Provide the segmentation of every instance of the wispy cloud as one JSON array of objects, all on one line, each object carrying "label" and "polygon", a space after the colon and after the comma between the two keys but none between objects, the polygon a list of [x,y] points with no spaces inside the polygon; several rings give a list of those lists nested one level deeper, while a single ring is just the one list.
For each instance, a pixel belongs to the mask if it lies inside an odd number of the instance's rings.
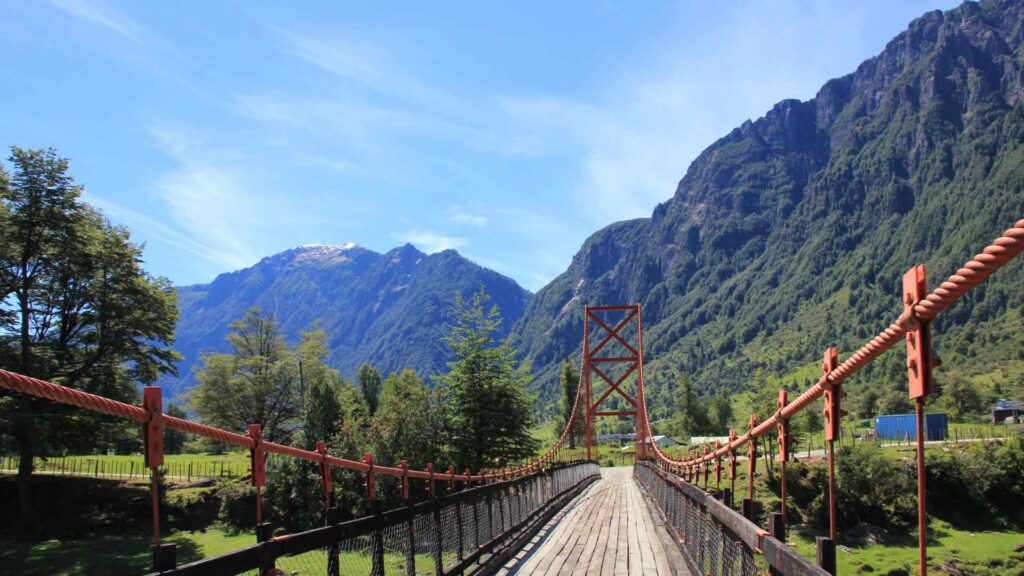
[{"label": "wispy cloud", "polygon": [[106,28],[137,44],[145,44],[152,35],[144,26],[115,8],[101,1],[95,0],[49,0],[58,8],[71,15]]},{"label": "wispy cloud", "polygon": [[[147,236],[158,240],[186,252],[207,260],[214,252],[213,248],[204,244],[157,219],[87,191],[82,195],[87,203],[100,210],[107,216],[115,221],[129,225],[137,233],[141,232]],[[222,263],[215,260],[218,265]]]},{"label": "wispy cloud", "polygon": [[485,216],[458,211],[451,213],[448,217],[448,222],[467,225],[479,228],[486,226],[490,220]]},{"label": "wispy cloud", "polygon": [[395,236],[398,240],[411,243],[421,250],[429,254],[440,252],[449,249],[458,249],[468,244],[467,238],[450,236],[429,231],[425,231],[419,230]]},{"label": "wispy cloud", "polygon": [[182,129],[163,126],[150,130],[159,147],[178,163],[178,167],[156,179],[153,194],[168,212],[169,222],[203,248],[202,257],[232,270],[254,263],[261,255],[250,239],[272,228],[274,219],[284,218],[288,213],[286,206],[271,198],[265,198],[258,193],[259,187],[249,175],[251,167],[226,154],[220,154],[199,135]]}]

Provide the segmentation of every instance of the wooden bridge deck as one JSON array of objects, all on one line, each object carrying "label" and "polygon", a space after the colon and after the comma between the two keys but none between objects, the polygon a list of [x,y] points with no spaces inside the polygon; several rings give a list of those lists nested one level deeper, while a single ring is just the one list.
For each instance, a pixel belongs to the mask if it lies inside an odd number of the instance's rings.
[{"label": "wooden bridge deck", "polygon": [[500,573],[543,576],[588,575],[688,576],[682,557],[665,530],[657,514],[653,516],[640,489],[632,477],[632,468],[602,468],[602,479],[592,485],[562,510]]}]

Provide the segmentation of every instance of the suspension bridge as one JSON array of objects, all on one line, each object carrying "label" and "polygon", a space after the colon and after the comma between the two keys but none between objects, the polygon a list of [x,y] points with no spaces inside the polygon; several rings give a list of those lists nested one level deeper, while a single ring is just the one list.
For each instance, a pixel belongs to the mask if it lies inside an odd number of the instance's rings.
[{"label": "suspension bridge", "polygon": [[[414,471],[405,462],[380,464],[369,453],[357,461],[332,454],[323,441],[312,451],[263,440],[258,424],[242,434],[163,414],[159,387],[145,387],[142,406],[127,404],[0,369],[0,387],[136,422],[142,427],[145,464],[151,470],[153,574],[172,575],[409,574],[529,574],[756,575],[823,575],[836,573],[837,507],[835,492],[835,443],[841,435],[843,383],[890,348],[905,343],[908,389],[917,414],[916,459],[920,575],[927,574],[927,503],[925,497],[923,414],[935,364],[930,321],[1024,250],[1024,220],[1019,221],[930,292],[923,265],[912,266],[902,278],[901,313],[880,333],[840,362],[836,348],[824,349],[820,380],[793,400],[781,389],[774,414],[749,416],[747,430],[731,430],[727,441],[690,448],[686,458],[673,458],[655,442],[644,392],[642,311],[639,305],[585,306],[581,379],[570,417],[557,440],[542,455],[511,467],[472,471],[430,466]],[[175,545],[161,542],[158,469],[163,462],[163,430],[171,429],[249,450],[251,457],[251,482],[255,489],[256,542],[248,548],[178,566]],[[829,535],[818,538],[815,559],[803,557],[786,544],[787,463],[794,456],[789,421],[822,397],[827,462]],[[327,524],[302,533],[276,535],[262,513],[262,491],[267,482],[266,460],[272,454],[318,464]],[[600,469],[596,462],[595,419],[600,416],[634,416],[636,423],[635,463],[632,469]],[[780,511],[763,514],[754,489],[759,439],[774,437],[780,466]],[[336,502],[334,479],[339,470],[362,475],[371,513],[362,518],[344,519]],[[388,478],[406,504],[390,510],[381,510],[380,478]],[[747,470],[746,498],[740,498],[735,484],[741,463]],[[424,483],[427,498],[417,503],[410,498],[410,483]]]}]

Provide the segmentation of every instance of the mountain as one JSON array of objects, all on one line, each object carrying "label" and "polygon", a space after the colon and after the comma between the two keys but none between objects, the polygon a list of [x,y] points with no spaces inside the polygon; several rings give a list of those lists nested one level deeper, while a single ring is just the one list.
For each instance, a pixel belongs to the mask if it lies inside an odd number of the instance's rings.
[{"label": "mountain", "polygon": [[[681,369],[705,392],[749,390],[754,379],[802,389],[818,378],[822,351],[832,343],[847,353],[893,320],[902,309],[898,299],[902,272],[915,263],[925,262],[932,287],[1024,215],[1024,3],[1013,1],[987,1],[925,14],[851,74],[826,82],[812,101],[783,100],[757,120],[745,122],[702,152],[686,171],[673,196],[646,218],[613,224],[588,238],[566,271],[536,294],[514,330],[512,340],[534,364],[540,396],[550,401],[556,397],[558,362],[580,356],[583,304],[643,304],[649,397],[658,417],[667,417],[671,406],[668,397]],[[1024,266],[1017,261],[935,321],[936,347],[948,367],[996,387],[1024,378],[1021,329]],[[903,352],[893,352],[851,385],[906,388]]]},{"label": "mountain", "polygon": [[350,243],[341,246],[305,245],[265,258],[250,268],[217,276],[211,283],[178,288],[180,318],[176,335],[176,349],[184,355],[176,382],[164,383],[170,395],[178,394],[193,384],[193,370],[203,351],[228,351],[226,337],[229,323],[240,318],[245,309],[255,306],[273,314],[290,343],[316,321],[328,332],[332,365],[349,377],[366,361],[385,373],[410,367],[427,376],[446,369],[447,351],[444,343],[449,309],[457,292],[467,296],[484,287],[505,318],[502,337],[522,314],[531,294],[507,277],[475,264],[451,249],[428,256],[409,244],[381,254]]}]

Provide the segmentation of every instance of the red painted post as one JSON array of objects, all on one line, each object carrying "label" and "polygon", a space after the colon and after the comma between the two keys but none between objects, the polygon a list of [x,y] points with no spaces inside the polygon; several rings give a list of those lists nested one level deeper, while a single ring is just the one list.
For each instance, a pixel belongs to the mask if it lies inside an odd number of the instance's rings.
[{"label": "red painted post", "polygon": [[728,505],[732,507],[735,494],[735,483],[737,475],[737,460],[735,448],[733,444],[737,438],[737,433],[735,429],[730,429],[729,440],[729,465],[730,491],[728,501]]},{"label": "red painted post", "polygon": [[252,472],[252,484],[256,489],[256,511],[257,525],[262,524],[262,488],[265,484],[265,455],[262,443],[262,426],[259,424],[250,424],[248,427],[248,436],[253,439],[254,445],[250,452]]},{"label": "red painted post", "polygon": [[916,425],[918,503],[919,551],[919,569],[921,576],[927,576],[927,517],[924,452],[924,426],[926,397],[932,390],[932,369],[939,364],[933,354],[930,327],[930,322],[917,320],[914,316],[913,307],[928,295],[926,273],[924,265],[917,265],[908,270],[903,277],[903,292],[904,314],[914,318],[912,325],[906,332],[907,363],[910,398],[915,401]]},{"label": "red painted post", "polygon": [[781,480],[780,485],[781,507],[781,529],[784,533],[786,522],[787,492],[787,466],[789,458],[791,441],[790,436],[790,425],[788,419],[783,418],[781,412],[782,408],[786,406],[788,402],[788,393],[785,389],[781,389],[779,393],[779,397],[777,401],[777,424],[779,451],[778,459],[781,463]]},{"label": "red painted post", "polygon": [[590,306],[584,306],[584,336],[583,349],[584,349],[582,369],[583,373],[585,392],[585,414],[586,420],[585,425],[587,460],[593,460],[593,449],[592,444],[595,438],[593,429],[594,423],[593,409],[591,405],[593,399],[592,394],[591,371],[590,363],[589,328]]},{"label": "red painted post", "polygon": [[[756,516],[756,501],[755,494],[754,479],[756,472],[757,448],[757,439],[752,437],[747,442],[748,472],[748,498],[749,504],[745,506],[744,514],[749,520],[753,521]],[[757,425],[759,420],[757,414],[751,414],[748,424],[749,430],[753,430]]]},{"label": "red painted post", "polygon": [[721,447],[721,442],[716,439],[714,448],[715,456],[715,461],[716,491],[720,498],[721,492],[721,477],[722,467],[721,456],[717,454]]},{"label": "red painted post", "polygon": [[149,414],[149,420],[143,428],[144,454],[145,465],[151,470],[151,492],[153,527],[153,541],[154,549],[160,545],[159,506],[158,477],[158,469],[164,463],[163,437],[162,399],[161,388],[154,386],[148,386],[144,388],[143,406]]},{"label": "red painted post", "polygon": [[372,503],[376,498],[376,484],[373,455],[370,453],[364,453],[364,462],[368,467],[366,474],[366,479],[365,486],[368,498]]},{"label": "red painted post", "polygon": [[824,436],[828,449],[829,471],[829,524],[830,528],[829,537],[834,545],[837,537],[837,515],[835,491],[835,467],[834,444],[841,434],[841,417],[844,413],[839,406],[842,394],[840,385],[834,385],[827,379],[827,375],[834,371],[838,365],[838,352],[836,348],[830,347],[825,352],[822,367],[825,376],[824,385],[824,398],[823,415],[825,432]]},{"label": "red painted post", "polygon": [[326,509],[330,509],[332,505],[333,488],[332,473],[328,460],[328,455],[325,441],[319,440],[316,443],[316,450],[322,457],[321,466],[321,482],[324,495]]},{"label": "red painted post", "polygon": [[407,460],[401,460],[399,466],[402,470],[401,485],[401,490],[403,503],[408,503],[409,499],[409,489],[408,470],[409,466]]},{"label": "red painted post", "polygon": [[710,453],[710,446],[705,446],[703,452],[703,460],[702,464],[703,468],[704,484],[704,489],[707,490],[709,481],[710,467],[710,463],[707,457]]},{"label": "red painted post", "polygon": [[143,427],[144,463],[151,471],[151,490],[153,525],[153,567],[155,571],[161,571],[174,569],[176,565],[176,546],[172,544],[160,544],[159,508],[159,468],[164,464],[164,428],[162,406],[162,395],[160,387],[152,386],[144,387],[143,406],[148,413],[149,419]]},{"label": "red painted post", "polygon": [[429,475],[428,493],[430,499],[434,499],[436,495],[436,486],[434,476],[434,467],[432,463],[428,463],[426,467],[426,471]]}]

